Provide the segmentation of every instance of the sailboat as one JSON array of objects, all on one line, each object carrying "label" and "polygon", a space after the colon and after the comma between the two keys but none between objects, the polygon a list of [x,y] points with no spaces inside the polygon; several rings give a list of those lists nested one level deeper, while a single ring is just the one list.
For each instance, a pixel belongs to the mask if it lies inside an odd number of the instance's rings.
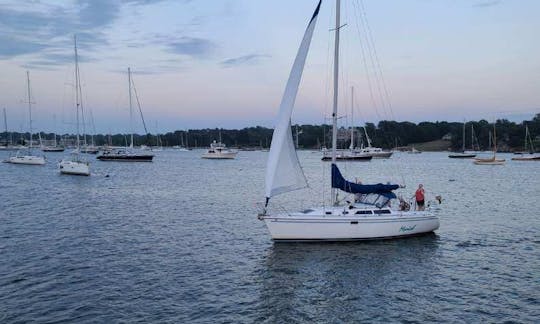
[{"label": "sailboat", "polygon": [[[58,134],[54,133],[54,141],[53,145],[41,145],[41,150],[44,152],[62,152],[66,149],[62,146],[59,146],[58,143],[57,139],[57,135]],[[57,122],[53,123],[56,124],[56,123]]]},{"label": "sailboat", "polygon": [[14,164],[37,165],[45,165],[45,157],[41,156],[36,156],[32,154],[33,142],[32,115],[32,111],[31,107],[32,105],[30,87],[30,82],[29,71],[27,71],[27,88],[28,102],[29,118],[30,138],[28,151],[25,155],[20,149],[15,156],[9,157],[6,162]]},{"label": "sailboat", "polygon": [[493,156],[490,158],[475,158],[474,163],[474,164],[479,165],[504,165],[505,163],[505,159],[497,159],[496,156],[497,149],[496,140],[496,135],[495,124],[494,122],[493,133]]},{"label": "sailboat", "polygon": [[131,70],[132,69],[128,68],[128,82],[129,86],[128,90],[129,96],[130,123],[131,133],[131,139],[130,143],[129,148],[121,149],[112,149],[104,151],[96,158],[102,161],[108,161],[131,162],[152,162],[154,155],[146,153],[140,153],[133,150],[134,144],[133,118],[132,97],[132,91]]},{"label": "sailboat", "polygon": [[77,127],[76,142],[76,150],[72,154],[72,159],[64,159],[58,164],[59,170],[61,174],[76,175],[89,176],[90,172],[89,163],[80,159],[80,138],[79,115],[79,111],[82,105],[81,103],[82,99],[82,89],[80,81],[80,75],[78,61],[77,45],[76,40],[76,36],[74,36],[74,47],[75,69],[75,96],[76,100],[75,104],[76,112],[76,123]]},{"label": "sailboat", "polygon": [[222,144],[221,133],[221,129],[219,132],[219,142],[214,141],[210,144],[210,148],[201,156],[204,159],[235,159],[237,154],[237,151],[226,148],[225,144],[223,142]]},{"label": "sailboat", "polygon": [[389,158],[392,156],[393,152],[389,151],[386,151],[381,148],[377,147],[373,147],[371,141],[367,132],[366,127],[363,127],[366,139],[368,146],[366,147],[361,148],[360,152],[363,153],[367,154],[371,154],[374,158],[381,158],[379,159],[385,158]]},{"label": "sailboat", "polygon": [[517,157],[513,157],[512,160],[519,161],[540,161],[540,156],[539,156],[535,154],[535,150],[531,136],[527,124],[525,124],[525,136],[524,147],[525,151],[523,152],[516,152],[513,154],[518,154],[521,156]]},{"label": "sailboat", "polygon": [[12,133],[8,131],[7,120],[6,108],[3,108],[4,128],[5,129],[4,133],[6,137],[0,146],[0,151],[14,151],[21,149],[21,147],[13,145],[13,135]]},{"label": "sailboat", "polygon": [[[365,185],[353,183],[345,180],[336,164],[339,56],[340,0],[336,0],[336,18],[335,39],[333,112],[331,182],[331,205],[306,209],[299,212],[269,213],[267,209],[270,199],[277,195],[304,188],[308,185],[297,156],[291,132],[291,115],[321,3],[319,2],[307,27],[295,60],[281,101],[277,124],[274,131],[266,169],[265,192],[266,199],[263,211],[257,217],[264,221],[274,241],[334,241],[376,239],[383,239],[408,236],[431,232],[439,228],[439,219],[430,211],[411,211],[403,204],[399,211],[390,208],[389,201],[398,197],[392,192],[400,187],[393,184],[383,184]],[[356,199],[344,205],[339,205],[336,189],[354,195]]]},{"label": "sailboat", "polygon": [[[467,158],[472,158],[476,157],[476,154],[466,153],[465,150],[465,128],[466,124],[464,121],[463,125],[462,146],[462,151],[460,152],[455,152],[451,154],[449,154],[449,158],[462,158],[460,159]],[[472,143],[471,143],[472,145],[474,144]]]},{"label": "sailboat", "polygon": [[[360,150],[355,149],[354,140],[354,124],[353,120],[354,104],[354,90],[355,89],[351,88],[351,115],[350,142],[350,146],[348,150],[338,150],[336,153],[336,160],[351,161],[370,161],[374,157],[372,154],[364,152]],[[333,161],[332,152],[327,150],[322,150],[323,154],[322,161]]]}]

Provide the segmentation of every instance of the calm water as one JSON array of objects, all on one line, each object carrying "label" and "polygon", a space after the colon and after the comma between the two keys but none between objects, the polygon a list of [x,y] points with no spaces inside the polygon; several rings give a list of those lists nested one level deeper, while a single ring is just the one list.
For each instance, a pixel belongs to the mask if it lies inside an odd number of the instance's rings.
[{"label": "calm water", "polygon": [[[430,195],[441,194],[444,200],[439,211],[442,226],[435,235],[401,240],[334,244],[273,244],[263,223],[257,220],[258,203],[262,201],[266,152],[240,152],[236,161],[213,161],[200,159],[201,151],[182,152],[158,151],[153,164],[91,161],[93,174],[90,178],[59,175],[55,166],[63,153],[49,153],[47,167],[0,164],[0,322],[199,322],[482,322],[539,322],[540,312],[540,162],[509,162],[504,166],[474,166],[470,160],[452,160],[442,153],[401,154],[390,159],[343,165],[341,170],[349,178],[360,177],[363,182],[395,180],[407,184],[406,194],[411,196],[418,183],[423,183]],[[328,164],[321,164],[318,154],[299,152],[311,188],[274,199],[275,207],[297,209],[321,203],[322,197],[328,198]]]}]

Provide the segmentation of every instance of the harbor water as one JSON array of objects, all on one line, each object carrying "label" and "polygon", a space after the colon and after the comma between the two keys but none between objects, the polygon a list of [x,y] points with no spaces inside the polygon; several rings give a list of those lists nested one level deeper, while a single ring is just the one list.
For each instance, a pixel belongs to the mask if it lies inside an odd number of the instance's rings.
[{"label": "harbor water", "polygon": [[[441,194],[443,203],[432,205],[442,224],[434,234],[406,239],[347,243],[273,243],[263,223],[257,219],[264,197],[264,181],[267,152],[239,152],[236,160],[202,160],[200,150],[185,152],[167,150],[156,153],[153,163],[100,162],[88,154],[92,173],[91,177],[61,176],[56,166],[64,153],[47,153],[47,166],[0,165],[0,323],[53,322],[96,322],[245,323],[436,322],[511,322],[534,323],[540,319],[540,163],[510,161],[511,155],[500,154],[508,160],[505,166],[476,166],[471,160],[449,159],[446,153],[395,154],[391,159],[339,164],[345,177],[369,183],[393,181],[407,186],[399,192],[405,197],[412,196],[419,182],[424,185],[428,199]],[[271,211],[296,210],[319,205],[329,200],[329,163],[320,161],[320,152],[300,151],[299,156],[310,187],[272,199]],[[8,152],[0,152],[1,161],[8,156]]]}]

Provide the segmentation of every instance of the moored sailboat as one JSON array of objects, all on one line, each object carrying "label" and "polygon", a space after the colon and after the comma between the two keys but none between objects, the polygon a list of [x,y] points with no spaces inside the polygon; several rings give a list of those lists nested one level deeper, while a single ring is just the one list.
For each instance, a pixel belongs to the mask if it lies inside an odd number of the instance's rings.
[{"label": "moored sailboat", "polygon": [[75,69],[75,91],[76,124],[77,128],[76,141],[76,150],[72,154],[72,159],[63,159],[58,165],[60,174],[90,176],[90,170],[89,163],[80,159],[80,140],[79,117],[79,109],[81,108],[82,94],[82,88],[80,82],[80,75],[78,61],[77,45],[76,40],[76,36],[74,36],[74,47]]},{"label": "moored sailboat", "polygon": [[474,163],[474,164],[479,165],[504,165],[505,163],[505,159],[497,159],[496,156],[497,148],[496,139],[496,135],[495,124],[494,122],[493,129],[493,156],[490,158],[475,158]]},{"label": "moored sailboat", "polygon": [[514,154],[520,155],[518,157],[514,157],[510,160],[519,161],[540,161],[540,156],[535,153],[535,150],[531,135],[530,134],[529,130],[528,125],[525,125],[525,135],[524,148],[524,152],[515,152]]},{"label": "moored sailboat", "polygon": [[[465,125],[466,123],[464,121],[463,125],[462,144],[462,148],[461,152],[456,152],[449,154],[448,158],[457,158],[461,159],[468,158],[472,158],[476,157],[476,154],[470,153],[465,152]],[[470,144],[473,145],[473,143]]]},{"label": "moored sailboat", "polygon": [[45,157],[33,155],[32,151],[33,147],[33,142],[32,113],[32,105],[30,87],[30,82],[29,71],[27,71],[27,89],[28,101],[29,121],[30,137],[28,150],[25,154],[22,150],[17,151],[16,155],[8,158],[5,162],[14,164],[35,165],[46,165]]},{"label": "moored sailboat", "polygon": [[129,86],[128,90],[129,96],[130,126],[131,130],[130,144],[129,148],[113,149],[106,150],[97,156],[97,159],[104,161],[132,162],[152,162],[154,155],[152,154],[134,151],[134,141],[133,120],[132,93],[131,68],[128,68],[128,82]]},{"label": "moored sailboat", "polygon": [[[277,195],[307,187],[307,182],[297,156],[290,127],[292,111],[321,3],[319,2],[305,32],[288,80],[281,103],[277,123],[273,135],[267,165],[265,193],[266,198],[264,210],[258,217],[265,222],[273,241],[334,241],[395,238],[431,232],[439,228],[439,219],[429,211],[411,211],[404,208],[398,211],[391,209],[389,202],[397,197],[393,191],[399,188],[399,185],[387,184],[364,185],[349,182],[344,179],[336,164],[338,86],[340,10],[340,0],[337,0],[335,37],[333,114],[331,184],[331,206],[309,208],[301,212],[269,213],[267,209],[271,198]],[[339,205],[336,190],[354,194],[356,199],[345,205]]]}]

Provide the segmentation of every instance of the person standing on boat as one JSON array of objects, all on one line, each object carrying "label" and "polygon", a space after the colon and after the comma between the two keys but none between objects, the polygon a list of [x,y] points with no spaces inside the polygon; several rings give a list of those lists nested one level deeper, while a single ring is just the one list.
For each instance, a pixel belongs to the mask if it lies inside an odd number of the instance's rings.
[{"label": "person standing on boat", "polygon": [[425,192],[422,184],[419,184],[418,188],[415,193],[416,202],[417,208],[417,210],[422,211],[425,209]]}]

